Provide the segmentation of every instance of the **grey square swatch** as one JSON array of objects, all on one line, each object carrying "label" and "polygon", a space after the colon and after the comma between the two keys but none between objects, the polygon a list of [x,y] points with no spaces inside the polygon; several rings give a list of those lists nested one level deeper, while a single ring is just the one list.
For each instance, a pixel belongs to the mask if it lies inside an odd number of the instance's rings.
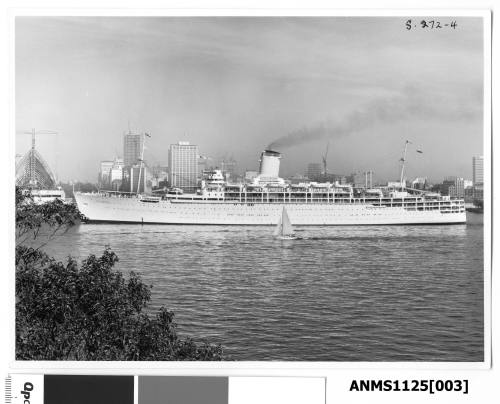
[{"label": "grey square swatch", "polygon": [[145,376],[139,378],[138,404],[228,404],[228,377],[203,377],[181,376]]}]

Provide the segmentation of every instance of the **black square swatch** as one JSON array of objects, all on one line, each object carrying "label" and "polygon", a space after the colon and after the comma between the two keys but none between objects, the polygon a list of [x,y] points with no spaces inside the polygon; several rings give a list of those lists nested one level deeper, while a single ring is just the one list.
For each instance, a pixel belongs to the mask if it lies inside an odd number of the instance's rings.
[{"label": "black square swatch", "polygon": [[45,375],[44,380],[44,404],[133,404],[134,400],[134,381],[133,376],[103,376],[63,375]]}]

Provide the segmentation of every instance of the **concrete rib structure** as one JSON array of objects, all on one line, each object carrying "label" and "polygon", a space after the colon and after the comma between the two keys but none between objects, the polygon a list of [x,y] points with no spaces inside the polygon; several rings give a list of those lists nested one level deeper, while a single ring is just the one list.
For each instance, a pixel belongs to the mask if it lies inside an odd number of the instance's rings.
[{"label": "concrete rib structure", "polygon": [[32,147],[21,159],[16,166],[16,186],[25,187],[34,187],[42,189],[53,189],[56,185],[55,177],[50,168],[39,153]]}]

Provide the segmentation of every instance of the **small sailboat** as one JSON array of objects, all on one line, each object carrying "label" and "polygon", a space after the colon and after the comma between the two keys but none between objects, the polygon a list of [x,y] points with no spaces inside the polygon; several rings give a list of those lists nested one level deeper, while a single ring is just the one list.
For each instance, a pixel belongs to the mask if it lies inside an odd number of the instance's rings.
[{"label": "small sailboat", "polygon": [[283,207],[282,214],[279,220],[276,228],[274,234],[277,237],[281,239],[295,239],[299,238],[294,234],[293,228],[288,215],[285,207]]}]

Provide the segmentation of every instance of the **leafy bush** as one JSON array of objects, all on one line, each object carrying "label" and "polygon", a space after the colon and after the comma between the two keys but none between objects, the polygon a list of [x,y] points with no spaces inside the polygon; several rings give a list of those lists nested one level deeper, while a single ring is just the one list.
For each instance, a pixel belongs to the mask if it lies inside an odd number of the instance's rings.
[{"label": "leafy bush", "polygon": [[[119,257],[108,248],[99,258],[92,254],[79,265],[71,256],[65,263],[56,261],[41,250],[18,243],[16,247],[16,358],[20,360],[222,360],[222,346],[205,343],[197,344],[190,338],[182,339],[177,335],[174,313],[162,307],[154,317],[143,312],[151,298],[151,287],[144,284],[138,275],[132,272],[128,278],[113,268]],[[23,238],[29,232],[35,239],[43,223],[62,231],[74,224],[78,213],[75,207],[61,206],[59,202],[52,202],[42,205],[34,204],[16,192],[16,229]]]},{"label": "leafy bush", "polygon": [[55,236],[63,234],[72,226],[81,219],[81,215],[75,204],[64,203],[60,200],[39,204],[35,203],[31,195],[28,191],[16,188],[16,245],[23,244],[29,240],[32,242],[40,235],[40,231],[44,228],[47,229],[45,240],[49,240]]}]

